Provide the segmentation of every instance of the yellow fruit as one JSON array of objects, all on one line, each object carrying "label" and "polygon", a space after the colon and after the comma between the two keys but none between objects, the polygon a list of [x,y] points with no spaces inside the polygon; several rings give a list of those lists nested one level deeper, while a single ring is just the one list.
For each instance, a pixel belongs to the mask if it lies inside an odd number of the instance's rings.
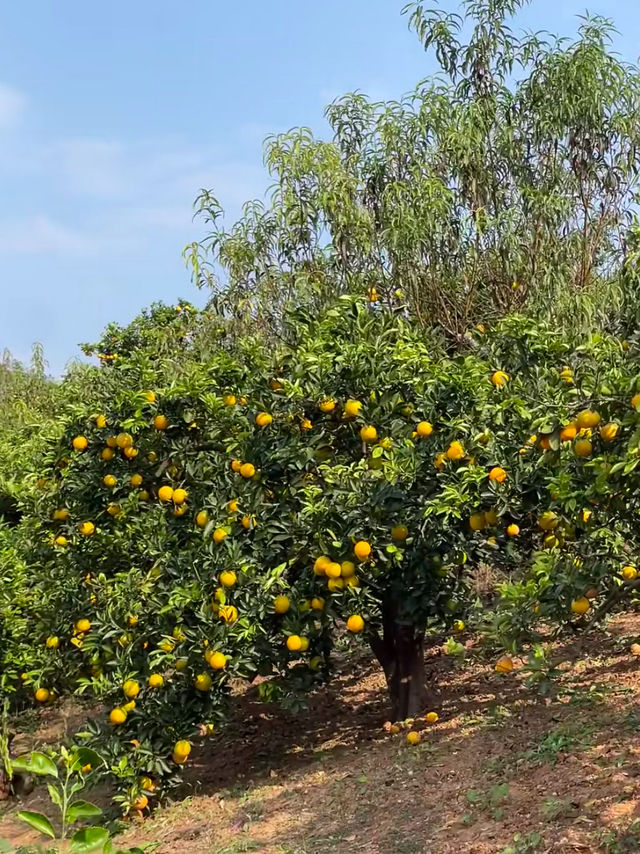
[{"label": "yellow fruit", "polygon": [[173,499],[174,491],[172,487],[167,485],[163,485],[158,491],[158,497],[160,501],[165,502],[169,502]]},{"label": "yellow fruit", "polygon": [[555,535],[550,533],[545,536],[543,542],[545,548],[550,549],[554,548],[560,545],[560,541]]},{"label": "yellow fruit", "polygon": [[209,517],[208,512],[203,510],[198,513],[196,517],[196,524],[200,527],[205,527],[209,521]]},{"label": "yellow fruit", "polygon": [[74,450],[78,451],[82,451],[86,449],[88,445],[88,441],[86,437],[82,436],[78,436],[73,439],[72,444]]},{"label": "yellow fruit", "polygon": [[180,488],[173,490],[172,498],[175,505],[179,505],[183,504],[186,500],[188,496],[187,490]]},{"label": "yellow fruit", "polygon": [[344,416],[347,418],[354,418],[358,416],[361,410],[362,406],[362,402],[352,399],[347,399],[344,406]]},{"label": "yellow fruit", "polygon": [[512,671],[514,666],[513,661],[510,657],[505,655],[505,656],[500,657],[496,663],[495,668],[496,672],[501,673],[508,673]]},{"label": "yellow fruit", "polygon": [[406,540],[409,534],[408,528],[403,525],[395,525],[391,530],[391,535],[394,540],[398,541],[402,541]]},{"label": "yellow fruit", "polygon": [[104,429],[107,425],[107,420],[105,415],[103,414],[99,414],[96,418],[96,426],[100,429]]},{"label": "yellow fruit", "polygon": [[58,649],[60,644],[60,639],[56,636],[48,636],[45,642],[47,648],[52,649]]},{"label": "yellow fruit", "polygon": [[219,612],[219,617],[228,624],[235,622],[238,618],[238,612],[236,607],[231,605],[225,605],[220,607]]},{"label": "yellow fruit", "polygon": [[123,453],[127,459],[133,459],[139,454],[139,450],[136,448],[130,446],[123,449]]},{"label": "yellow fruit", "polygon": [[221,670],[225,668],[227,663],[227,659],[225,655],[218,651],[210,651],[205,657],[210,667],[215,670]]},{"label": "yellow fruit", "polygon": [[135,800],[132,805],[134,810],[141,811],[145,809],[148,805],[148,799],[146,795],[140,795]]},{"label": "yellow fruit", "polygon": [[439,717],[437,713],[435,712],[429,712],[425,717],[425,721],[430,724],[434,724],[438,722]]},{"label": "yellow fruit", "polygon": [[61,535],[57,537],[56,536],[54,543],[59,546],[64,546],[68,545],[68,541],[66,537],[65,537]]},{"label": "yellow fruit", "polygon": [[326,413],[331,412],[335,409],[336,403],[333,398],[327,398],[319,403],[319,408],[321,411]]},{"label": "yellow fruit", "polygon": [[306,431],[310,430],[314,427],[312,423],[309,419],[306,418],[302,419],[302,420],[300,425],[301,429]]},{"label": "yellow fruit", "polygon": [[155,403],[156,399],[156,394],[152,391],[147,391],[142,394],[148,403]]},{"label": "yellow fruit", "polygon": [[133,614],[128,617],[128,623],[131,627],[135,627],[138,624],[139,620],[138,616],[134,614]]},{"label": "yellow fruit", "polygon": [[356,542],[354,546],[354,553],[358,560],[363,561],[367,560],[370,556],[372,551],[371,546],[367,541],[362,540]]},{"label": "yellow fruit", "polygon": [[218,544],[222,542],[228,535],[228,533],[225,529],[221,528],[216,528],[213,533],[213,537],[214,541]]},{"label": "yellow fruit", "polygon": [[212,681],[211,677],[207,674],[199,674],[194,681],[194,685],[197,691],[206,692],[210,690],[212,686]]},{"label": "yellow fruit", "polygon": [[578,439],[574,445],[574,452],[576,456],[581,458],[585,458],[591,455],[593,449],[592,444],[588,439]]},{"label": "yellow fruit", "polygon": [[308,650],[309,646],[309,639],[305,637],[301,637],[300,639],[301,643],[300,652],[305,652]]},{"label": "yellow fruit", "polygon": [[256,424],[260,427],[265,427],[271,424],[274,418],[268,413],[264,412],[260,412],[255,418]]},{"label": "yellow fruit", "polygon": [[469,518],[469,525],[472,531],[480,531],[484,528],[486,523],[485,519],[485,515],[482,513],[473,513]]},{"label": "yellow fruit", "polygon": [[122,509],[119,504],[112,503],[107,506],[107,513],[114,517],[119,515],[122,513]]},{"label": "yellow fruit", "polygon": [[355,634],[362,632],[364,628],[365,623],[363,618],[359,615],[351,615],[348,619],[346,623],[347,629],[351,632]]},{"label": "yellow fruit", "polygon": [[313,610],[320,611],[324,609],[325,601],[320,597],[314,597],[311,601],[311,607]]},{"label": "yellow fruit", "polygon": [[[360,584],[358,579],[355,575],[350,577],[346,578],[346,586],[353,588],[359,588]],[[340,581],[344,581],[342,578]]]},{"label": "yellow fruit", "polygon": [[419,744],[421,739],[420,733],[415,731],[408,732],[406,737],[408,744],[414,746]]},{"label": "yellow fruit", "polygon": [[285,614],[290,608],[290,601],[288,597],[284,595],[278,595],[274,600],[273,606],[276,613],[279,614]]},{"label": "yellow fruit", "polygon": [[282,390],[283,386],[283,385],[281,381],[275,378],[274,378],[270,380],[269,385],[270,389],[274,391]]},{"label": "yellow fruit", "polygon": [[422,421],[417,424],[415,430],[416,434],[421,438],[425,438],[431,435],[433,431],[433,428],[430,422],[426,421]]},{"label": "yellow fruit", "polygon": [[38,688],[35,692],[34,696],[37,702],[43,703],[47,702],[50,698],[51,694],[49,690],[45,688]]},{"label": "yellow fruit", "polygon": [[579,413],[576,419],[576,424],[578,429],[591,428],[597,427],[600,422],[600,416],[597,412],[590,410],[584,410]]},{"label": "yellow fruit", "polygon": [[75,624],[74,628],[76,633],[85,633],[89,631],[91,627],[91,623],[88,619],[84,618],[78,620]]},{"label": "yellow fruit", "polygon": [[153,420],[153,425],[156,430],[161,431],[166,430],[169,425],[167,417],[161,414],[157,414]]},{"label": "yellow fruit", "polygon": [[552,511],[544,511],[538,519],[538,526],[543,530],[552,530],[556,528],[559,522],[557,515]]},{"label": "yellow fruit", "polygon": [[191,751],[191,745],[187,740],[176,741],[173,751],[173,760],[178,764],[184,764],[187,760]]},{"label": "yellow fruit", "polygon": [[102,460],[106,461],[110,461],[114,458],[115,454],[114,449],[107,447],[101,451],[101,456]]},{"label": "yellow fruit", "polygon": [[65,521],[69,516],[69,510],[65,508],[61,508],[55,510],[53,514],[53,519],[56,521]]},{"label": "yellow fruit", "polygon": [[234,571],[227,570],[220,573],[219,579],[220,583],[223,587],[229,588],[234,586],[237,581],[237,577]]},{"label": "yellow fruit", "polygon": [[113,435],[110,436],[106,438],[106,446],[111,449],[118,447],[117,442],[117,437]]},{"label": "yellow fruit", "polygon": [[634,567],[629,565],[623,567],[621,571],[622,576],[627,580],[634,580],[638,575],[638,570]]},{"label": "yellow fruit", "polygon": [[465,625],[464,621],[460,620],[455,620],[453,624],[453,629],[458,632],[460,632],[464,631],[465,627]]},{"label": "yellow fruit", "polygon": [[459,441],[453,441],[445,453],[447,458],[451,460],[461,460],[464,456],[464,449],[462,445]]},{"label": "yellow fruit", "polygon": [[223,398],[223,404],[226,406],[235,406],[237,402],[236,396],[232,394],[226,394]]},{"label": "yellow fruit", "polygon": [[103,480],[103,484],[107,487],[111,488],[115,486],[117,482],[115,476],[109,474],[104,476]]},{"label": "yellow fruit", "polygon": [[632,398],[631,401],[631,405],[634,409],[638,409],[639,406],[640,408],[640,393],[636,393]]},{"label": "yellow fruit", "polygon": [[321,555],[315,560],[313,569],[316,576],[321,576],[325,575],[326,566],[332,562],[330,558],[325,555]]},{"label": "yellow fruit", "polygon": [[515,537],[519,535],[520,529],[518,525],[513,523],[507,527],[506,532],[509,537]]},{"label": "yellow fruit", "polygon": [[571,609],[573,613],[580,615],[584,615],[589,611],[591,606],[589,601],[586,597],[582,596],[574,600],[571,605]]},{"label": "yellow fruit", "polygon": [[577,433],[577,428],[574,422],[566,425],[561,429],[560,434],[560,438],[562,442],[571,441],[576,437]]},{"label": "yellow fruit", "polygon": [[491,381],[495,387],[501,387],[505,385],[509,380],[509,375],[502,371],[498,370],[493,373],[491,377]]},{"label": "yellow fruit", "polygon": [[[125,449],[132,446],[133,442],[133,437],[129,434],[124,432],[119,434],[115,437],[115,443],[117,447],[124,450]],[[109,444],[109,440],[107,440],[107,444]]]},{"label": "yellow fruit", "polygon": [[507,478],[507,472],[501,467],[497,466],[492,468],[489,473],[489,480],[495,482],[499,483],[503,483]]},{"label": "yellow fruit", "polygon": [[360,436],[363,442],[368,443],[372,443],[376,441],[377,437],[377,429],[373,426],[369,425],[361,428],[360,432]]},{"label": "yellow fruit", "polygon": [[188,665],[188,659],[180,658],[175,663],[175,667],[178,672],[182,672],[187,669]]},{"label": "yellow fruit", "polygon": [[498,513],[493,509],[489,509],[484,515],[486,524],[489,525],[494,526],[498,524],[499,520]]},{"label": "yellow fruit", "polygon": [[239,506],[238,500],[232,498],[227,504],[227,510],[230,514],[234,514],[238,512]]},{"label": "yellow fruit", "polygon": [[166,653],[169,653],[173,651],[175,647],[175,642],[167,638],[162,641],[158,645],[160,649]]},{"label": "yellow fruit", "polygon": [[615,439],[619,431],[619,425],[614,422],[609,422],[601,427],[599,432],[601,437],[604,442],[609,443]]},{"label": "yellow fruit", "polygon": [[143,481],[142,475],[138,474],[133,474],[130,478],[130,485],[135,488],[141,485]]},{"label": "yellow fruit", "polygon": [[127,714],[123,708],[116,708],[110,711],[109,720],[112,725],[116,726],[125,723],[127,718]]},{"label": "yellow fruit", "polygon": [[324,570],[326,577],[334,579],[340,577],[342,572],[340,563],[335,562],[330,562],[325,565]]},{"label": "yellow fruit", "polygon": [[443,468],[447,459],[446,453],[439,453],[434,460],[434,466],[439,470]]},{"label": "yellow fruit", "polygon": [[354,576],[356,571],[356,567],[354,563],[350,561],[343,561],[341,565],[341,577],[348,579]]},{"label": "yellow fruit", "polygon": [[248,479],[252,478],[255,474],[255,467],[250,463],[246,463],[240,466],[240,473],[243,478]]},{"label": "yellow fruit", "polygon": [[132,699],[138,696],[140,691],[140,687],[139,683],[135,680],[126,680],[123,685],[123,693],[128,699]]},{"label": "yellow fruit", "polygon": [[301,650],[302,644],[302,640],[300,636],[296,635],[290,635],[286,640],[286,645],[289,651],[295,652]]},{"label": "yellow fruit", "polygon": [[242,466],[242,462],[241,461],[237,459],[233,459],[231,462],[231,469],[235,472],[240,472]]}]

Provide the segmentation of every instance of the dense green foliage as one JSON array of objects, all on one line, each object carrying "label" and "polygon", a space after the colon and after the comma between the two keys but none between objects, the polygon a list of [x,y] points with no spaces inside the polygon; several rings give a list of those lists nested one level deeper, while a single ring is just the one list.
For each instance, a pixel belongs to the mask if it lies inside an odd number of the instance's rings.
[{"label": "dense green foliage", "polygon": [[253,204],[227,233],[214,196],[203,192],[198,205],[213,227],[210,239],[188,251],[197,281],[215,290],[208,308],[154,305],[125,327],[111,324],[98,343],[83,346],[100,364],[76,368],[55,385],[41,371],[7,364],[0,388],[7,405],[0,427],[0,442],[15,456],[21,521],[0,534],[0,686],[15,708],[76,694],[100,701],[103,710],[83,733],[107,758],[125,808],[134,806],[141,792],[176,780],[194,735],[210,735],[225,716],[232,678],[258,681],[261,697],[296,705],[331,673],[333,646],[357,635],[370,645],[385,672],[395,720],[422,710],[423,646],[474,627],[492,650],[514,650],[552,627],[583,626],[635,591],[640,449],[637,229],[628,223],[637,187],[637,74],[606,51],[607,22],[587,19],[575,44],[514,37],[504,21],[509,2],[467,2],[470,43],[458,43],[461,20],[413,5],[406,11],[425,46],[434,48],[445,75],[426,82],[400,104],[370,105],[362,96],[348,96],[327,111],[336,137],[324,143],[303,130],[268,141],[265,158],[275,181],[270,205]]}]

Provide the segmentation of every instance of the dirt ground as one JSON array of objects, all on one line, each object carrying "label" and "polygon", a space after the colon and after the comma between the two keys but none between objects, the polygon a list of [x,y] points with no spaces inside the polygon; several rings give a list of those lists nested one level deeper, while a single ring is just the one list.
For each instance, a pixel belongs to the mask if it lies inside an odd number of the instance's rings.
[{"label": "dirt ground", "polygon": [[[150,843],[157,854],[330,854],[571,854],[628,854],[640,852],[640,687],[636,672],[640,661],[629,649],[640,636],[640,614],[616,617],[605,632],[589,634],[556,646],[554,653],[562,671],[551,700],[525,684],[525,673],[495,674],[490,664],[461,664],[434,651],[426,664],[440,690],[434,708],[440,716],[437,725],[418,724],[423,739],[415,748],[406,743],[406,733],[391,735],[384,730],[387,708],[382,675],[369,659],[353,663],[328,687],[312,697],[307,711],[288,715],[258,703],[250,692],[240,698],[235,718],[225,730],[192,755],[185,797],[161,808],[143,822],[134,822],[118,841],[123,845]],[[0,836],[23,842],[33,837],[18,831],[10,810],[43,807],[37,792],[24,803],[12,806],[0,822]]]}]

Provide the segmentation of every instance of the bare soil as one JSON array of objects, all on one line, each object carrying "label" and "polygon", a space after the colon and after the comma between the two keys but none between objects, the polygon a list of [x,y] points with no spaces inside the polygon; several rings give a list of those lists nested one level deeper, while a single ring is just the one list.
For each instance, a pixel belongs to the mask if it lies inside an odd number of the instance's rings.
[{"label": "bare soil", "polygon": [[[388,709],[382,674],[369,658],[344,663],[343,672],[326,688],[311,697],[308,710],[293,715],[260,704],[251,690],[239,697],[235,716],[223,733],[208,740],[190,762],[183,798],[158,808],[145,821],[134,821],[118,841],[122,846],[150,842],[157,854],[330,854],[559,854],[633,854],[640,851],[640,686],[637,674],[639,660],[629,650],[640,636],[640,614],[617,616],[605,632],[593,632],[555,646],[553,656],[562,670],[550,697],[542,697],[520,668],[506,676],[495,673],[490,663],[470,661],[465,666],[433,649],[426,662],[438,690],[433,710],[439,712],[438,724],[415,723],[423,738],[415,748],[406,743],[406,731],[394,736],[384,730]],[[10,813],[17,808],[43,808],[43,796],[36,791],[22,803],[8,805],[0,824],[0,836],[16,843],[34,839],[18,828]],[[51,710],[44,729],[29,738],[46,740],[60,727],[59,712]]]}]

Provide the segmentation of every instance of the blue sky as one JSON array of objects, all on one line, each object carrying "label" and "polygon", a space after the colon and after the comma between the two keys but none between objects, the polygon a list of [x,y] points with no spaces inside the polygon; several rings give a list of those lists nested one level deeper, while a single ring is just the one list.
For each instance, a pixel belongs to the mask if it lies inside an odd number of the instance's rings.
[{"label": "blue sky", "polygon": [[[60,373],[69,359],[79,356],[78,342],[95,339],[110,320],[125,322],[155,299],[171,302],[182,296],[202,305],[204,298],[191,284],[180,254],[184,245],[202,234],[200,226],[192,222],[191,204],[201,186],[214,189],[231,218],[246,199],[261,195],[268,183],[261,161],[264,135],[304,124],[324,134],[323,106],[338,95],[358,88],[374,98],[397,98],[434,68],[400,14],[402,0],[325,0],[321,3],[301,3],[297,0],[247,0],[240,4],[210,0],[110,0],[109,4],[70,0],[27,0],[21,3],[3,3],[0,14],[0,345],[24,360],[34,341],[43,342],[52,373]],[[524,26],[572,34],[585,5],[577,0],[534,0],[518,18]],[[640,42],[640,19],[635,0],[599,0],[588,9],[613,17],[622,33],[616,47],[628,60],[635,60]]]}]

